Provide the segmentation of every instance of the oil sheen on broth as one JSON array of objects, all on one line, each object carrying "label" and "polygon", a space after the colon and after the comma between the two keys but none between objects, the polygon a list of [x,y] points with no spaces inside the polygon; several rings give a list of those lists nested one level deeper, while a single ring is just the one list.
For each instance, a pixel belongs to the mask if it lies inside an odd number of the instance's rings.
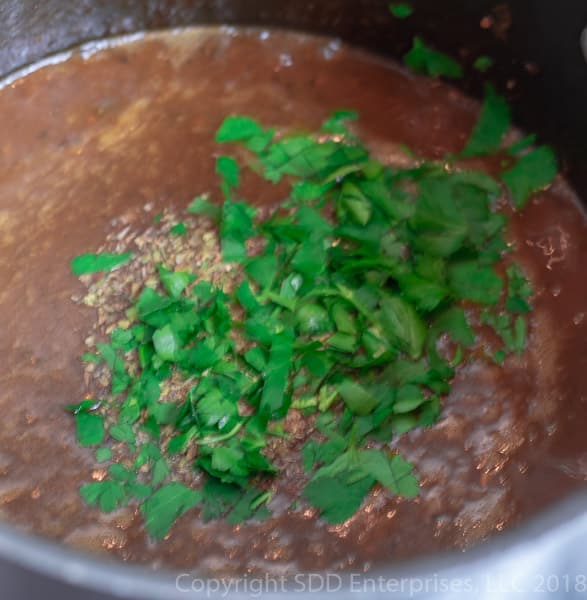
[{"label": "oil sheen on broth", "polygon": [[[288,512],[289,501],[302,488],[298,470],[286,471],[273,504],[273,516],[265,521],[232,526],[218,520],[203,525],[193,510],[182,518],[168,539],[154,545],[146,537],[141,519],[130,507],[106,516],[84,505],[78,491],[95,465],[94,451],[78,447],[70,418],[62,405],[80,400],[86,390],[79,358],[94,318],[93,310],[71,303],[71,296],[84,292],[67,267],[71,257],[99,247],[114,227],[142,228],[163,208],[182,210],[197,193],[216,190],[214,133],[228,114],[250,114],[263,123],[290,129],[317,127],[334,109],[351,108],[360,112],[357,130],[379,160],[393,164],[406,159],[399,146],[405,144],[421,156],[433,159],[462,148],[478,115],[479,105],[441,82],[419,78],[393,65],[334,41],[295,34],[241,30],[196,29],[146,36],[107,47],[91,47],[7,83],[0,92],[0,113],[3,122],[0,148],[0,298],[4,319],[1,353],[0,517],[21,527],[80,548],[111,553],[125,560],[167,567],[197,567],[217,572],[365,569],[382,562],[448,548],[465,548],[515,523],[579,485],[587,475],[587,441],[581,428],[585,399],[587,321],[584,317],[587,282],[579,271],[587,250],[587,226],[578,202],[562,178],[530,202],[522,216],[511,216],[510,239],[515,257],[529,273],[535,290],[534,313],[526,355],[508,360],[507,367],[473,363],[459,370],[450,396],[445,399],[442,418],[434,427],[405,434],[396,444],[421,475],[422,492],[416,500],[395,499],[382,491],[371,494],[359,514],[335,527],[316,519],[311,511]],[[274,191],[245,176],[242,195],[262,205],[280,200]]]}]

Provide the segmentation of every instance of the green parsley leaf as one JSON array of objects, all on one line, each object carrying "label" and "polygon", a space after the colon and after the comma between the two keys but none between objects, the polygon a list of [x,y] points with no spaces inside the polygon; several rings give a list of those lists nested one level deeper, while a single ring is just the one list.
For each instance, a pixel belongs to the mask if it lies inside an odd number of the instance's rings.
[{"label": "green parsley leaf", "polygon": [[383,451],[377,450],[364,450],[359,453],[360,464],[363,470],[376,480],[395,494],[410,498],[416,497],[419,492],[419,484],[417,479],[413,474],[413,465],[406,461],[400,455],[395,455],[388,457]]},{"label": "green parsley leaf", "polygon": [[255,136],[262,134],[264,130],[257,121],[245,116],[230,116],[225,119],[216,134],[216,142],[220,143],[227,142],[245,141]]},{"label": "green parsley leaf", "polygon": [[405,3],[389,3],[389,9],[392,15],[396,18],[401,19],[405,19],[413,14],[413,8],[411,4]]},{"label": "green parsley leaf", "polygon": [[433,331],[440,333],[446,333],[456,342],[466,347],[472,346],[475,340],[474,334],[470,326],[467,321],[465,313],[463,309],[459,307],[450,307],[439,315],[435,320],[432,326]]},{"label": "green parsley leaf", "polygon": [[159,295],[155,290],[147,287],[142,292],[136,304],[136,308],[138,312],[139,319],[144,322],[149,323],[149,318],[165,310],[174,304],[175,300],[166,296]]},{"label": "green parsley leaf", "polygon": [[109,474],[113,480],[117,481],[126,482],[134,481],[136,477],[134,472],[126,468],[122,465],[118,463],[113,463],[108,470]]},{"label": "green parsley leaf", "polygon": [[246,259],[247,255],[245,242],[253,233],[253,218],[256,212],[254,208],[243,202],[233,202],[226,200],[223,206],[220,230],[223,259],[227,262],[242,262]]},{"label": "green parsley leaf", "polygon": [[102,512],[110,513],[124,505],[128,500],[124,485],[120,482],[107,479],[102,481],[85,484],[81,486],[80,493],[82,497],[89,506],[98,506]]},{"label": "green parsley leaf", "polygon": [[70,404],[65,406],[65,410],[75,415],[82,412],[87,413],[98,409],[101,404],[101,400],[88,399],[76,404]]},{"label": "green parsley leaf", "polygon": [[555,178],[558,169],[556,159],[552,150],[547,146],[540,146],[521,157],[513,167],[502,174],[502,179],[509,189],[515,208],[523,209],[530,196],[535,193],[549,186]]},{"label": "green parsley leaf", "polygon": [[493,66],[494,62],[492,58],[488,56],[484,55],[479,55],[481,56],[477,57],[472,66],[478,71],[484,73],[490,69]]},{"label": "green parsley leaf", "polygon": [[181,222],[176,224],[170,228],[170,234],[176,236],[185,236],[187,232],[187,229],[185,223]]},{"label": "green parsley leaf", "polygon": [[377,399],[366,389],[360,384],[348,379],[338,385],[338,391],[348,408],[354,413],[360,415],[366,415],[372,412],[377,404]]},{"label": "green parsley leaf", "polygon": [[278,267],[278,261],[276,256],[272,254],[268,255],[254,257],[247,262],[245,269],[250,278],[252,279],[262,287],[260,288],[270,288],[275,278]]},{"label": "green parsley leaf", "polygon": [[446,287],[435,282],[423,278],[413,273],[409,273],[399,278],[399,284],[401,289],[407,300],[413,303],[419,311],[429,312],[436,309],[441,302],[447,297],[448,293]]},{"label": "green parsley leaf", "polygon": [[495,152],[499,150],[504,136],[510,128],[510,109],[505,99],[497,94],[494,87],[488,83],[485,88],[485,97],[479,118],[463,151],[463,156],[467,157],[487,154]]},{"label": "green parsley leaf", "polygon": [[506,357],[506,352],[502,349],[500,349],[493,354],[493,359],[497,364],[502,365]]},{"label": "green parsley leaf", "polygon": [[368,157],[367,151],[361,147],[343,145],[332,141],[318,142],[308,136],[292,136],[281,140],[271,145],[266,155],[261,159],[265,169],[265,177],[275,183],[279,182],[284,175],[288,175],[318,180],[325,184],[329,183],[330,179],[340,177],[343,173],[356,171],[359,163]]},{"label": "green parsley leaf", "polygon": [[79,444],[84,447],[101,444],[104,439],[104,424],[103,417],[93,413],[80,412],[75,415],[77,434],[77,439]]},{"label": "green parsley leaf", "polygon": [[393,412],[396,414],[408,413],[412,412],[426,402],[426,398],[424,396],[420,387],[413,384],[409,384],[402,387],[397,390],[397,396],[393,406]]},{"label": "green parsley leaf", "polygon": [[319,275],[324,271],[326,262],[326,250],[323,239],[313,237],[300,244],[297,251],[294,256],[291,263],[293,268],[307,278],[313,278]]},{"label": "green parsley leaf", "polygon": [[112,426],[109,430],[109,434],[118,441],[134,444],[135,440],[135,435],[132,426],[129,424],[124,423]]},{"label": "green parsley leaf", "polygon": [[215,221],[219,221],[221,213],[221,208],[215,204],[209,202],[206,194],[195,197],[186,210],[190,213],[205,216]]},{"label": "green parsley leaf", "polygon": [[537,137],[535,134],[531,134],[520,139],[512,144],[507,150],[511,156],[515,156],[526,150],[532,146],[536,144]]},{"label": "green parsley leaf", "polygon": [[404,63],[415,72],[434,77],[441,76],[449,78],[461,78],[463,75],[462,67],[455,61],[446,54],[434,50],[427,46],[420,37],[416,36],[413,40],[413,44],[412,48],[404,57]]},{"label": "green parsley leaf", "polygon": [[465,215],[457,203],[454,191],[454,181],[447,178],[428,178],[420,182],[415,212],[409,223],[413,234],[411,240],[416,249],[433,256],[446,257],[451,255],[461,248],[465,241],[468,230]]},{"label": "green parsley leaf", "polygon": [[508,295],[506,303],[506,309],[513,313],[527,313],[531,309],[528,301],[532,294],[532,288],[529,282],[518,265],[512,264],[507,268],[508,284]]},{"label": "green parsley leaf", "polygon": [[119,394],[125,391],[130,383],[131,380],[126,370],[124,362],[112,347],[107,344],[98,343],[96,347],[102,357],[112,372],[112,379],[111,386],[113,394]]},{"label": "green parsley leaf", "polygon": [[314,467],[320,464],[327,464],[331,463],[346,450],[347,443],[341,436],[335,435],[329,441],[320,443],[313,439],[308,440],[302,448],[302,458],[305,471],[308,472]]},{"label": "green parsley leaf", "polygon": [[340,203],[347,209],[354,220],[360,225],[365,226],[370,220],[372,213],[372,203],[363,193],[359,187],[354,184],[349,182],[345,182],[342,187],[340,197]]},{"label": "green parsley leaf", "polygon": [[269,492],[260,492],[253,488],[244,492],[234,506],[227,516],[227,523],[233,525],[238,524],[255,517],[262,518],[269,514],[263,505],[269,500],[272,494]]},{"label": "green parsley leaf", "polygon": [[135,341],[134,336],[132,331],[119,328],[117,328],[112,331],[111,336],[111,344],[112,348],[116,351],[127,352],[135,348],[137,344]]},{"label": "green parsley leaf", "polygon": [[342,303],[338,302],[332,305],[331,312],[332,318],[338,331],[342,333],[354,336],[358,335],[357,321],[352,312]]},{"label": "green parsley leaf", "polygon": [[473,261],[466,261],[453,264],[449,268],[449,280],[450,288],[457,298],[465,300],[470,300],[483,304],[496,304],[501,296],[503,286],[503,282],[500,276],[490,267],[482,267]]},{"label": "green parsley leaf", "polygon": [[238,186],[240,181],[240,169],[235,159],[229,156],[221,156],[217,158],[216,165],[216,171],[222,180],[222,190],[225,198],[229,199],[232,195],[232,190]]},{"label": "green parsley leaf", "polygon": [[104,447],[102,448],[98,448],[95,454],[97,463],[98,462],[105,462],[109,461],[112,457],[112,451],[110,448]]},{"label": "green parsley leaf", "polygon": [[349,133],[346,124],[347,121],[356,121],[358,118],[358,112],[351,110],[337,110],[322,124],[322,130],[330,133],[348,135]]},{"label": "green parsley leaf", "polygon": [[288,385],[288,377],[291,367],[291,363],[293,352],[294,337],[291,331],[286,330],[275,335],[272,342],[259,409],[261,414],[269,416],[280,414],[287,405],[287,398],[286,394]]},{"label": "green parsley leaf", "polygon": [[242,496],[242,490],[237,486],[223,483],[214,477],[208,477],[205,483],[202,491],[203,495],[202,500],[202,519],[207,522],[213,519],[218,519],[235,505]]},{"label": "green parsley leaf", "polygon": [[129,261],[133,257],[131,252],[117,254],[115,253],[86,254],[75,257],[71,262],[71,269],[74,275],[78,276],[91,273],[109,271]]},{"label": "green parsley leaf", "polygon": [[155,539],[162,539],[167,535],[173,524],[179,517],[200,502],[202,496],[201,492],[195,491],[178,482],[172,482],[160,488],[147,500],[141,505],[141,511],[145,519],[145,525],[149,535]]},{"label": "green parsley leaf", "polygon": [[158,356],[164,361],[176,361],[179,359],[181,350],[181,341],[176,333],[169,324],[155,331],[153,335],[153,343]]},{"label": "green parsley leaf", "polygon": [[152,487],[146,484],[136,482],[132,482],[127,485],[127,490],[129,494],[138,500],[144,500],[150,496],[153,491]]},{"label": "green parsley leaf", "polygon": [[259,309],[260,305],[252,291],[248,282],[249,281],[243,281],[237,290],[236,295],[238,301],[241,306],[249,313],[255,313]]},{"label": "green parsley leaf", "polygon": [[373,485],[374,479],[370,477],[362,477],[354,482],[353,473],[344,472],[335,476],[328,476],[314,477],[305,487],[303,495],[310,504],[320,510],[322,516],[327,522],[335,524],[343,522],[352,516],[360,507],[365,497]]},{"label": "green parsley leaf", "polygon": [[97,364],[101,361],[101,357],[98,355],[91,353],[87,352],[83,354],[82,353],[81,360],[85,362],[89,362]]},{"label": "green parsley leaf", "polygon": [[514,325],[514,331],[513,350],[520,355],[524,352],[526,346],[527,332],[527,323],[526,319],[522,316],[518,316],[515,320]]},{"label": "green parsley leaf", "polygon": [[292,200],[299,202],[308,202],[323,197],[331,187],[331,184],[325,185],[321,185],[311,181],[303,180],[293,184],[290,196],[291,196]]},{"label": "green parsley leaf", "polygon": [[296,321],[298,330],[303,334],[318,334],[325,333],[332,330],[332,325],[327,310],[317,303],[308,303],[300,306],[296,312]]},{"label": "green parsley leaf", "polygon": [[266,130],[260,126],[258,122],[246,116],[229,116],[223,122],[216,135],[216,141],[220,143],[231,142],[243,142],[249,149],[258,154],[264,151],[271,141],[275,133],[273,129]]},{"label": "green parsley leaf", "polygon": [[357,337],[354,335],[349,335],[344,333],[338,332],[328,337],[328,345],[336,350],[341,352],[352,353],[357,349],[358,343]]},{"label": "green parsley leaf", "polygon": [[159,275],[161,282],[172,298],[179,298],[184,290],[196,279],[196,276],[186,272],[175,272],[167,269],[162,265],[158,266]]},{"label": "green parsley leaf", "polygon": [[413,306],[398,296],[385,296],[381,302],[380,319],[384,332],[390,341],[394,344],[398,344],[402,350],[406,351],[410,357],[416,359],[420,357],[422,353],[427,334],[426,327],[424,323]]},{"label": "green parsley leaf", "polygon": [[155,461],[153,466],[152,473],[152,480],[151,482],[153,486],[157,486],[161,484],[166,478],[170,474],[170,470],[169,466],[167,462],[164,458],[160,458]]}]

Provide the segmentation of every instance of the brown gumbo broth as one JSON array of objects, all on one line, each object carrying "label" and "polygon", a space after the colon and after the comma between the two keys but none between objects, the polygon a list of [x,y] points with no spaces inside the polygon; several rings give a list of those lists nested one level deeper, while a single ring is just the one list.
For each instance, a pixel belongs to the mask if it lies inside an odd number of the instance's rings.
[{"label": "brown gumbo broth", "polygon": [[[587,253],[587,223],[573,193],[562,179],[530,201],[523,213],[511,216],[510,239],[515,257],[530,275],[535,293],[528,348],[524,356],[511,358],[502,366],[475,362],[459,370],[439,422],[429,429],[413,430],[395,444],[416,467],[422,486],[420,497],[407,501],[378,490],[369,495],[360,512],[342,525],[328,525],[311,510],[288,511],[291,500],[303,489],[303,472],[294,464],[279,479],[272,517],[262,522],[231,526],[219,520],[203,524],[194,510],[181,517],[168,538],[155,544],[147,539],[141,518],[131,506],[108,515],[84,505],[78,491],[96,467],[93,449],[80,448],[64,404],[79,401],[87,391],[79,358],[94,324],[95,310],[70,301],[85,291],[68,269],[71,257],[100,248],[109,233],[129,227],[141,232],[163,208],[181,211],[197,193],[217,191],[214,133],[228,114],[250,114],[263,123],[290,129],[315,129],[334,109],[353,108],[360,114],[357,130],[378,159],[390,163],[402,160],[401,143],[431,160],[462,148],[478,115],[478,104],[440,82],[416,77],[391,64],[333,41],[287,33],[196,29],[155,35],[93,51],[74,52],[70,58],[10,82],[0,91],[0,266],[3,333],[1,339],[0,517],[28,530],[79,547],[154,566],[200,568],[221,572],[365,569],[375,564],[449,548],[466,548],[514,524],[577,487],[587,476],[587,440],[583,432],[587,362],[586,282],[581,265]],[[246,176],[242,194],[262,206],[281,200],[283,193]]]}]

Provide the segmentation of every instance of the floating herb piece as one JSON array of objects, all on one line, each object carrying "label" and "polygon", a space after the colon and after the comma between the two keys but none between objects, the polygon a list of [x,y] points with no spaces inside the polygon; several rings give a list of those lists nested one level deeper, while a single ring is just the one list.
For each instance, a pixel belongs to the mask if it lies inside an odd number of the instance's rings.
[{"label": "floating herb piece", "polygon": [[112,457],[112,451],[110,448],[104,447],[105,448],[101,448],[97,449],[95,454],[97,463],[98,462],[105,462],[109,461]]},{"label": "floating herb piece", "polygon": [[535,144],[537,137],[535,134],[531,134],[522,138],[516,142],[513,143],[507,150],[510,155],[515,156],[526,150]]},{"label": "floating herb piece", "polygon": [[186,235],[187,231],[185,224],[186,223],[180,222],[171,227],[170,232],[171,235],[178,236],[182,236]]},{"label": "floating herb piece", "polygon": [[240,177],[240,169],[235,159],[229,156],[220,156],[216,162],[216,172],[221,178],[221,188],[226,199],[232,198],[232,190],[239,185]]},{"label": "floating herb piece", "polygon": [[509,189],[515,206],[519,209],[523,208],[528,200],[530,195],[543,189],[550,185],[557,173],[557,162],[553,151],[548,146],[540,146],[523,155],[512,168],[502,173],[502,179]]},{"label": "floating herb piece", "polygon": [[108,253],[104,252],[99,254],[86,254],[75,257],[71,262],[71,269],[73,274],[77,276],[85,274],[108,271],[129,261],[132,257],[132,253],[128,252],[119,254],[115,253]]},{"label": "floating herb piece", "polygon": [[494,62],[491,57],[485,55],[481,55],[474,61],[473,66],[475,69],[483,73],[487,71],[493,66]]},{"label": "floating herb piece", "polygon": [[95,482],[83,485],[80,489],[80,493],[83,499],[91,506],[98,506],[102,512],[110,513],[124,505],[128,500],[124,485],[119,482],[108,479],[103,481]]},{"label": "floating herb piece", "polygon": [[220,143],[229,142],[239,142],[243,143],[252,151],[258,153],[262,152],[268,145],[271,141],[274,135],[274,129],[265,130],[257,121],[249,117],[239,115],[226,118],[216,134],[216,141]]},{"label": "floating herb piece", "polygon": [[104,425],[102,416],[92,413],[80,412],[75,415],[76,423],[78,443],[82,446],[87,446],[98,445],[102,443],[104,438]]},{"label": "floating herb piece", "polygon": [[172,482],[160,488],[149,498],[143,503],[141,509],[145,519],[145,525],[150,535],[156,539],[162,539],[169,531],[176,519],[198,503],[201,498],[201,494],[187,487],[180,483]]},{"label": "floating herb piece", "polygon": [[527,313],[532,309],[528,301],[532,294],[532,288],[529,282],[518,265],[512,264],[507,268],[508,284],[508,295],[506,303],[506,309],[513,313]]},{"label": "floating herb piece", "polygon": [[242,202],[232,202],[227,200],[223,206],[220,229],[223,257],[226,262],[242,262],[247,258],[246,241],[253,234],[253,218],[255,214],[255,210],[248,205]]},{"label": "floating herb piece", "polygon": [[389,10],[394,17],[400,19],[405,19],[413,14],[413,8],[411,4],[407,3],[391,3],[389,6]]},{"label": "floating herb piece", "polygon": [[416,72],[434,77],[442,76],[455,79],[463,77],[463,72],[462,68],[457,62],[447,55],[428,47],[420,37],[416,36],[413,41],[412,49],[404,56],[404,64]]},{"label": "floating herb piece", "polygon": [[500,148],[503,137],[510,127],[510,109],[505,99],[498,95],[492,85],[487,84],[485,90],[485,97],[480,116],[466,145],[463,151],[463,156],[476,156],[497,152]]},{"label": "floating herb piece", "polygon": [[190,205],[186,209],[188,213],[196,214],[205,216],[217,221],[219,220],[221,213],[221,209],[219,206],[209,202],[207,195],[202,195],[195,198]]},{"label": "floating herb piece", "polygon": [[338,474],[334,476],[322,476],[311,480],[305,488],[303,494],[306,500],[313,506],[319,509],[322,518],[331,523],[340,523],[351,517],[360,507],[366,495],[376,481],[372,477],[365,476],[355,479],[356,475],[352,471]]}]

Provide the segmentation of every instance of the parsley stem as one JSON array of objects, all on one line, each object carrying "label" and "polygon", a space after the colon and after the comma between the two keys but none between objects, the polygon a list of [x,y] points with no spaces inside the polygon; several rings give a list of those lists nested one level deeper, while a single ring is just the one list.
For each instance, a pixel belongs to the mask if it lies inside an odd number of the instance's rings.
[{"label": "parsley stem", "polygon": [[209,445],[221,442],[231,438],[242,428],[245,423],[244,421],[240,421],[228,432],[224,434],[216,436],[207,436],[197,439],[199,445]]}]

